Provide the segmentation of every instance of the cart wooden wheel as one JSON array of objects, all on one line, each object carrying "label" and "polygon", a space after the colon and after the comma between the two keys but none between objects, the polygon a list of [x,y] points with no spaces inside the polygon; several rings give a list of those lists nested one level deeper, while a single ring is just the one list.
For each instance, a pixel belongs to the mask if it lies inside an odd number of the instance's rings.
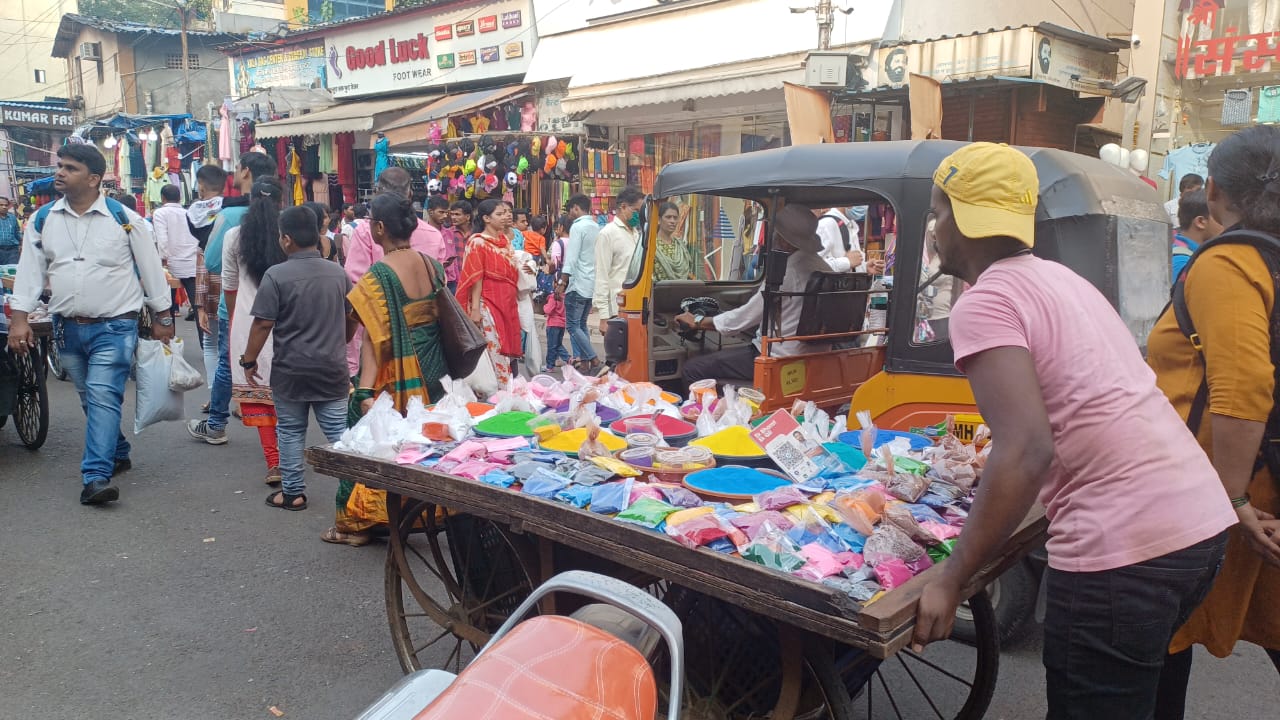
[{"label": "cart wooden wheel", "polygon": [[499,626],[532,591],[528,544],[491,521],[465,514],[447,514],[432,503],[406,499],[399,513],[395,507],[402,501],[394,495],[387,496],[392,525],[385,570],[385,596],[394,647],[403,670],[408,673],[431,666],[459,673]]},{"label": "cart wooden wheel", "polygon": [[[39,449],[45,442],[49,427],[49,405],[44,368],[45,361],[42,353],[36,348],[24,355],[14,357],[14,365],[17,371],[18,386],[13,413],[15,428],[24,445],[31,450]],[[40,340],[41,346],[48,340]]]},{"label": "cart wooden wheel", "polygon": [[977,634],[976,643],[967,644],[951,640],[930,645],[922,655],[905,648],[886,660],[877,660],[864,652],[846,647],[838,651],[835,666],[850,694],[854,696],[854,713],[848,717],[868,720],[882,718],[906,719],[975,720],[983,717],[994,694],[999,662],[999,641],[995,613],[984,589],[967,601]]},{"label": "cart wooden wheel", "polygon": [[[834,665],[832,651],[815,650],[822,646],[804,632],[780,625],[764,617],[722,601],[678,587],[671,587],[664,598],[681,617],[685,638],[686,685],[682,711],[690,720],[746,720],[750,718],[770,718],[774,720],[845,720],[854,707]],[[657,677],[666,677],[660,662]],[[658,705],[665,706],[667,700],[663,696]]]}]

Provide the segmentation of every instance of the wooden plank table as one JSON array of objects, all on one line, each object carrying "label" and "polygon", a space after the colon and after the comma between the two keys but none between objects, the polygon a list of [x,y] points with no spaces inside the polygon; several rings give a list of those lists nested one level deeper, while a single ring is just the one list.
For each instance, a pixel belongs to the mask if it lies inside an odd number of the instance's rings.
[{"label": "wooden plank table", "polygon": [[[509,526],[513,531],[543,538],[644,572],[829,639],[863,649],[878,658],[886,658],[908,644],[919,592],[937,570],[931,569],[865,607],[832,588],[769,569],[750,561],[701,548],[689,549],[665,535],[617,521],[608,516],[416,466],[406,466],[322,447],[308,449],[306,457],[318,473],[354,480],[398,496],[427,501]],[[1027,517],[998,560],[980,571],[966,587],[967,595],[977,591],[1028,552],[1042,538],[1047,524],[1042,512]]]}]

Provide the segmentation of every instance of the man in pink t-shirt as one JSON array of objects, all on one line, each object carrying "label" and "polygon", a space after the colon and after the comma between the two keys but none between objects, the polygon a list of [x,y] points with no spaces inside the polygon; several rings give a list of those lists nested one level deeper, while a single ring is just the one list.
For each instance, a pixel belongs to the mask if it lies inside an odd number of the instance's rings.
[{"label": "man in pink t-shirt", "polygon": [[[383,258],[383,249],[373,240],[370,225],[370,221],[357,223],[347,244],[344,268],[349,279],[357,284],[371,266]],[[444,264],[449,255],[441,232],[419,217],[417,228],[410,237],[410,247]],[[375,189],[377,194],[385,192],[394,193],[406,198],[411,198],[411,177],[407,171],[397,166],[392,166],[383,171],[379,176]],[[360,349],[364,334],[361,328],[348,344],[347,353],[348,368],[353,377],[359,373]]]},{"label": "man in pink t-shirt", "polygon": [[939,576],[923,590],[917,612],[915,647],[949,636],[963,584],[994,557],[1038,497],[1049,519],[1044,652],[1049,718],[1146,719],[1154,710],[1161,669],[1171,636],[1203,598],[1221,565],[1228,527],[1237,520],[1216,471],[1155,382],[1124,322],[1098,290],[1063,265],[1033,256],[1038,178],[1029,157],[1008,146],[975,142],[944,160],[933,177],[931,242],[943,271],[972,285],[954,305],[949,325],[957,368],[967,375],[982,415],[992,431],[993,445],[965,530]]}]

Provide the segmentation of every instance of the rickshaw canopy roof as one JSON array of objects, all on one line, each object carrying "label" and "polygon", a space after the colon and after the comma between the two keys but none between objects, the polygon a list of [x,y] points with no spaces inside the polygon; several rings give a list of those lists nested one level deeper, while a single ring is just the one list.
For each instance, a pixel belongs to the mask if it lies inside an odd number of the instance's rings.
[{"label": "rickshaw canopy roof", "polygon": [[[924,140],[801,145],[728,156],[686,161],[665,166],[656,179],[654,195],[662,199],[685,194],[703,194],[763,201],[775,196],[810,207],[847,206],[878,201],[887,195],[890,201],[902,201],[893,190],[903,181],[931,181],[934,172],[943,159],[967,143],[944,140]],[[1096,158],[1053,148],[1019,147],[1035,164],[1041,186],[1037,220],[1100,214],[1167,220],[1156,191],[1128,172]]]}]

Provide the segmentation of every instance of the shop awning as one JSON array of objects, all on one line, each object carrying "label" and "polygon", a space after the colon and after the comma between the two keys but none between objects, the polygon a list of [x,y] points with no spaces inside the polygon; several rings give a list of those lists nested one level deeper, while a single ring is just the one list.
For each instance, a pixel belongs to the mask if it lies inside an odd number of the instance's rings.
[{"label": "shop awning", "polygon": [[426,145],[429,126],[431,122],[488,108],[511,100],[529,92],[529,85],[518,85],[461,93],[443,97],[406,115],[375,126],[375,130],[385,134],[393,148],[411,145]]},{"label": "shop awning", "polygon": [[568,94],[560,103],[565,114],[575,115],[605,110],[715,97],[768,90],[782,90],[783,82],[803,83],[805,53],[797,53],[750,63],[738,63],[621,82],[578,87],[571,86]]},{"label": "shop awning", "polygon": [[287,137],[314,134],[333,134],[347,132],[367,132],[373,129],[378,122],[389,122],[399,117],[403,113],[417,109],[435,100],[438,95],[403,97],[341,104],[320,111],[282,120],[258,124],[254,130],[257,138]]}]

